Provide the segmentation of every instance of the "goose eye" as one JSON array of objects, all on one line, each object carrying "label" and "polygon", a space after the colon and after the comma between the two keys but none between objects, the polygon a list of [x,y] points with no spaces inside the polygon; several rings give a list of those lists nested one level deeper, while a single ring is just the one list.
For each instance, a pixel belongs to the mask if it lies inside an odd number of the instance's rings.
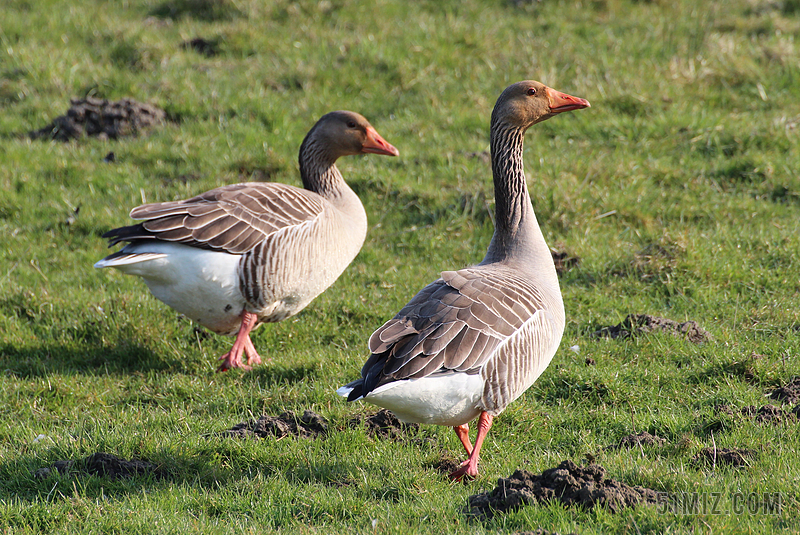
[{"label": "goose eye", "polygon": [[532,96],[536,94],[536,89],[532,87],[527,89],[527,95]]},{"label": "goose eye", "polygon": [[348,128],[354,128],[357,126],[355,122],[351,120],[346,123]]}]

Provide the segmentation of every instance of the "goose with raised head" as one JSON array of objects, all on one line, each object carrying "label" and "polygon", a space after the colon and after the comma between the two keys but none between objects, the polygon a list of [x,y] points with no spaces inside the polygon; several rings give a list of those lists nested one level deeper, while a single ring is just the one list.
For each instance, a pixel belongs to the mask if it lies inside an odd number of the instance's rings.
[{"label": "goose with raised head", "polygon": [[[442,273],[441,277],[421,290],[398,314],[373,333],[368,342],[371,355],[362,368],[361,377],[336,391],[350,401],[361,399],[393,411],[402,421],[452,426],[469,456],[450,477],[457,480],[478,475],[479,452],[495,417],[532,385],[549,364],[561,340],[566,319],[554,262],[534,213],[523,169],[523,138],[528,127],[563,112],[589,107],[589,101],[558,92],[536,81],[523,81],[507,87],[498,99],[491,116],[490,143],[496,205],[495,230],[483,262],[475,266]],[[474,446],[470,443],[468,422],[478,417],[478,428]]]},{"label": "goose with raised head", "polygon": [[186,200],[146,204],[133,209],[129,216],[144,222],[111,230],[103,235],[112,245],[126,241],[124,248],[95,263],[96,268],[114,267],[125,273],[141,277],[156,298],[215,333],[236,336],[232,349],[221,357],[220,371],[238,367],[248,369],[262,361],[250,338],[251,330],[262,323],[281,321],[299,312],[337,279],[361,249],[367,230],[367,216],[359,199],[346,183],[334,162],[341,156],[369,153],[396,156],[398,150],[383,139],[362,115],[347,111],[336,111],[324,115],[307,134],[300,148],[299,165],[304,189],[285,184],[252,182],[223,186]]}]

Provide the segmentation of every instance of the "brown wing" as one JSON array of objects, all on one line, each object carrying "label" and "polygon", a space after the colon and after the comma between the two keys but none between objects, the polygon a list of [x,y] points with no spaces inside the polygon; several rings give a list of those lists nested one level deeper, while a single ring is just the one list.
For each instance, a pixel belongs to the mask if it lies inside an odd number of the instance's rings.
[{"label": "brown wing", "polygon": [[187,200],[146,204],[133,209],[130,213],[131,218],[145,221],[139,224],[112,230],[102,236],[110,239],[110,246],[122,241],[145,239],[156,239],[181,243],[197,247],[224,250],[233,254],[243,254],[262,242],[269,235],[279,230],[313,220],[321,215],[325,207],[324,200],[315,193],[289,185],[274,183],[244,183],[217,188]]},{"label": "brown wing", "polygon": [[383,384],[399,380],[425,377],[431,374],[451,371],[479,373],[501,344],[512,336],[538,311],[548,306],[540,292],[527,281],[517,276],[513,270],[494,266],[485,268],[479,266],[454,272],[443,272],[442,278],[425,287],[391,320],[374,332],[369,341],[369,347],[372,354],[362,369],[362,383],[350,394],[353,399],[365,395]]}]

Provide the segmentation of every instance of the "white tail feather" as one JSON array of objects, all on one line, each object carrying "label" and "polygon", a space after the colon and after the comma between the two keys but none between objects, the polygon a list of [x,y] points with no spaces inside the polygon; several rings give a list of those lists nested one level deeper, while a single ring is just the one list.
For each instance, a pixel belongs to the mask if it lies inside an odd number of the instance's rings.
[{"label": "white tail feather", "polygon": [[100,269],[108,267],[115,267],[140,263],[160,258],[166,257],[167,255],[163,253],[142,253],[122,254],[116,253],[99,261],[94,264],[94,267]]}]

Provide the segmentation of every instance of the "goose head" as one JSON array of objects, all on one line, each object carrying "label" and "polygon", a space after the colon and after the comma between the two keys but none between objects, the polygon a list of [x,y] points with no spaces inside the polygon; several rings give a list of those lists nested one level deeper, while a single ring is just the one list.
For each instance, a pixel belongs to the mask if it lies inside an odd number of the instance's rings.
[{"label": "goose head", "polygon": [[590,107],[590,103],[586,100],[557,91],[537,81],[528,80],[513,84],[504,90],[498,99],[492,114],[492,123],[509,127],[525,130],[531,126],[563,112]]},{"label": "goose head", "polygon": [[329,156],[333,159],[344,156],[368,153],[396,156],[400,153],[396,148],[383,139],[365,117],[355,112],[347,111],[334,111],[323,116],[308,135],[309,138],[313,137],[319,147],[324,147]]}]

